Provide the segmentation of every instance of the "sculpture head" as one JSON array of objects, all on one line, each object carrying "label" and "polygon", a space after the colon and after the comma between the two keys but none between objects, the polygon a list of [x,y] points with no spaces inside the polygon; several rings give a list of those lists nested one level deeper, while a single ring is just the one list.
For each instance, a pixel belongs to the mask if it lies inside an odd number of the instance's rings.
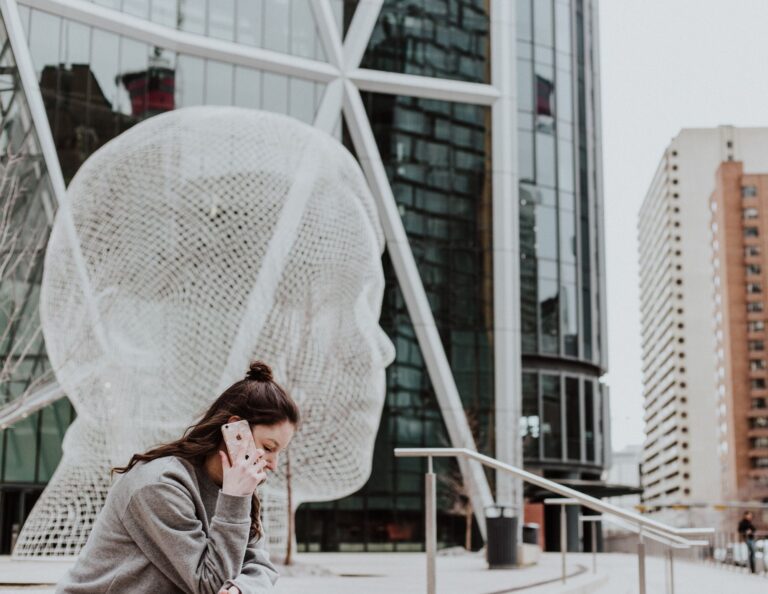
[{"label": "sculpture head", "polygon": [[[266,360],[303,410],[303,428],[291,445],[295,501],[338,498],[360,487],[367,476],[385,392],[385,368],[393,357],[393,347],[378,324],[384,285],[381,258],[384,243],[373,200],[356,160],[335,139],[293,119],[275,114],[235,108],[200,107],[177,110],[146,120],[105,145],[83,165],[68,188],[74,229],[59,215],[48,245],[41,298],[41,318],[49,355],[57,377],[84,424],[104,429],[106,463],[121,466],[134,453],[174,439],[197,419],[223,389],[241,377],[251,358]],[[90,286],[77,281],[77,244]]]}]

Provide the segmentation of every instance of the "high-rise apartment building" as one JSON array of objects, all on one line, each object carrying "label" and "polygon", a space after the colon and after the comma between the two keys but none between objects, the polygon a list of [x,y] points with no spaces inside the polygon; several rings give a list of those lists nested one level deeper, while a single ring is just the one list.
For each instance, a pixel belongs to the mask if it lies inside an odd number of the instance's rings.
[{"label": "high-rise apartment building", "polygon": [[[686,129],[674,138],[664,153],[640,212],[639,221],[640,297],[642,336],[642,365],[646,436],[642,461],[642,482],[645,504],[653,506],[715,502],[723,498],[721,470],[718,460],[718,398],[722,397],[718,373],[718,330],[714,323],[715,278],[713,274],[710,199],[716,186],[716,173],[722,162],[741,161],[762,169],[768,160],[768,130],[720,127],[713,129]],[[740,203],[737,216],[743,216]]]},{"label": "high-rise apartment building", "polygon": [[715,330],[717,365],[717,410],[720,465],[725,495],[728,500],[766,500],[768,493],[768,369],[766,363],[766,314],[768,310],[765,255],[768,251],[768,174],[745,173],[743,162],[731,161],[722,164],[718,169],[715,190],[711,198],[713,262],[713,281],[715,285]]}]

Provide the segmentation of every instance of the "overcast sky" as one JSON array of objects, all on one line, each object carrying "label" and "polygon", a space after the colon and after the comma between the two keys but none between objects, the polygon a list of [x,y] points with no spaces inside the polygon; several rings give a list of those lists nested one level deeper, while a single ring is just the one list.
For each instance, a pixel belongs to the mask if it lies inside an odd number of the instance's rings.
[{"label": "overcast sky", "polygon": [[600,0],[601,56],[604,178],[605,183],[609,370],[607,378],[611,390],[614,448],[643,441],[636,233],[637,212],[666,145],[684,127],[712,127],[724,124],[739,126],[768,126],[768,0]]}]

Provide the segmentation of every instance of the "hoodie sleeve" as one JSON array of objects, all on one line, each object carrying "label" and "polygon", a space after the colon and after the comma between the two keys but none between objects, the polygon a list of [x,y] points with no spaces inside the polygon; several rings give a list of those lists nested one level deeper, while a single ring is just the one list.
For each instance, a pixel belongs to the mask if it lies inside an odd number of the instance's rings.
[{"label": "hoodie sleeve", "polygon": [[143,486],[133,493],[121,519],[128,533],[151,563],[182,589],[193,594],[217,594],[223,583],[241,573],[248,546],[251,498],[232,496],[219,492],[214,515],[211,520],[208,535],[204,532],[202,522],[197,518],[192,498],[182,487],[162,482]]}]

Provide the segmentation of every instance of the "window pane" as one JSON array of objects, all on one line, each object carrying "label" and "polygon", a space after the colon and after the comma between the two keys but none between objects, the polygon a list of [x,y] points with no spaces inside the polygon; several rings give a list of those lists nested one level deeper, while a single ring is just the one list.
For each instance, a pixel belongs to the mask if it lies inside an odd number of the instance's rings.
[{"label": "window pane", "polygon": [[538,283],[539,293],[540,324],[541,346],[540,352],[553,354],[559,352],[559,317],[558,312],[559,306],[558,281],[540,278]]},{"label": "window pane", "polygon": [[175,28],[178,26],[177,19],[177,7],[180,8],[180,4],[179,0],[152,0],[150,8],[151,10],[150,19],[156,23]]},{"label": "window pane", "polygon": [[208,36],[229,41],[234,40],[235,34],[235,11],[234,0],[209,0],[208,29]]},{"label": "window pane", "polygon": [[536,224],[535,228],[536,236],[536,253],[538,258],[557,260],[558,254],[558,244],[557,211],[555,208],[546,206],[536,206]]},{"label": "window pane", "polygon": [[594,408],[595,404],[594,393],[594,384],[592,380],[584,380],[584,397],[585,419],[585,431],[584,435],[585,439],[586,455],[586,459],[593,462],[596,460],[595,455],[595,423]]},{"label": "window pane", "polygon": [[554,187],[555,183],[556,168],[555,163],[555,140],[552,134],[540,131],[536,133],[536,177],[537,183]]},{"label": "window pane", "polygon": [[533,112],[534,89],[533,78],[533,64],[531,60],[519,60],[517,66],[518,100],[518,109],[527,112]]},{"label": "window pane", "polygon": [[563,318],[562,323],[564,338],[564,344],[565,354],[574,357],[578,355],[578,347],[577,288],[575,283],[567,282],[563,282],[561,289],[562,313]]},{"label": "window pane", "polygon": [[206,34],[206,25],[205,21],[206,15],[206,0],[184,0],[184,2],[180,2],[179,9],[179,28],[185,31],[200,34]]},{"label": "window pane", "polygon": [[569,460],[581,460],[581,412],[579,386],[579,378],[565,378],[565,392],[566,412],[567,434],[567,455]]},{"label": "window pane", "polygon": [[573,144],[571,140],[561,140],[558,141],[558,185],[560,189],[569,192],[573,192],[575,187],[574,168],[574,161]]},{"label": "window pane", "polygon": [[559,212],[560,254],[560,262],[567,264],[576,264],[576,250],[577,246],[576,229],[577,220],[574,212],[567,210],[561,208]]},{"label": "window pane", "polygon": [[517,0],[517,8],[515,17],[517,21],[517,39],[529,41],[532,40],[532,9],[531,4],[532,0]]},{"label": "window pane", "polygon": [[531,459],[539,459],[539,445],[541,428],[540,423],[539,401],[538,388],[538,375],[534,373],[523,373],[522,380],[522,388],[523,394],[522,409],[521,436],[523,444],[524,453],[524,457]]},{"label": "window pane", "polygon": [[36,427],[39,413],[35,413],[7,429],[7,445],[5,465],[5,475],[2,479],[6,482],[35,482],[35,466],[37,451],[37,442]]},{"label": "window pane", "polygon": [[236,66],[235,69],[235,81],[234,104],[241,107],[258,108],[260,104],[261,80],[261,73],[252,69]]},{"label": "window pane", "polygon": [[534,168],[534,136],[532,130],[520,129],[518,133],[518,164],[520,171],[520,179],[525,180],[534,180],[535,175]]},{"label": "window pane", "polygon": [[559,52],[571,53],[571,22],[570,7],[567,1],[556,0],[555,7],[556,33],[556,47]]},{"label": "window pane", "polygon": [[543,421],[542,432],[544,436],[544,457],[549,458],[562,459],[562,411],[560,387],[560,379],[558,376],[546,375],[542,375],[541,379],[542,383],[542,393]]},{"label": "window pane", "polygon": [[202,59],[194,57],[183,56],[179,56],[177,72],[177,91],[179,99],[179,103],[181,107],[200,105],[204,104],[204,63]]},{"label": "window pane", "polygon": [[231,65],[212,61],[208,61],[206,65],[206,81],[205,85],[206,93],[206,104],[211,105],[232,105],[233,77],[233,66]]},{"label": "window pane", "polygon": [[71,405],[68,400],[62,399],[41,410],[42,417],[40,451],[40,464],[37,482],[45,482],[49,481],[61,458],[62,452],[61,444],[65,433],[69,425],[71,416]]},{"label": "window pane", "polygon": [[535,43],[547,46],[552,46],[554,42],[553,0],[534,0],[534,29]]}]

